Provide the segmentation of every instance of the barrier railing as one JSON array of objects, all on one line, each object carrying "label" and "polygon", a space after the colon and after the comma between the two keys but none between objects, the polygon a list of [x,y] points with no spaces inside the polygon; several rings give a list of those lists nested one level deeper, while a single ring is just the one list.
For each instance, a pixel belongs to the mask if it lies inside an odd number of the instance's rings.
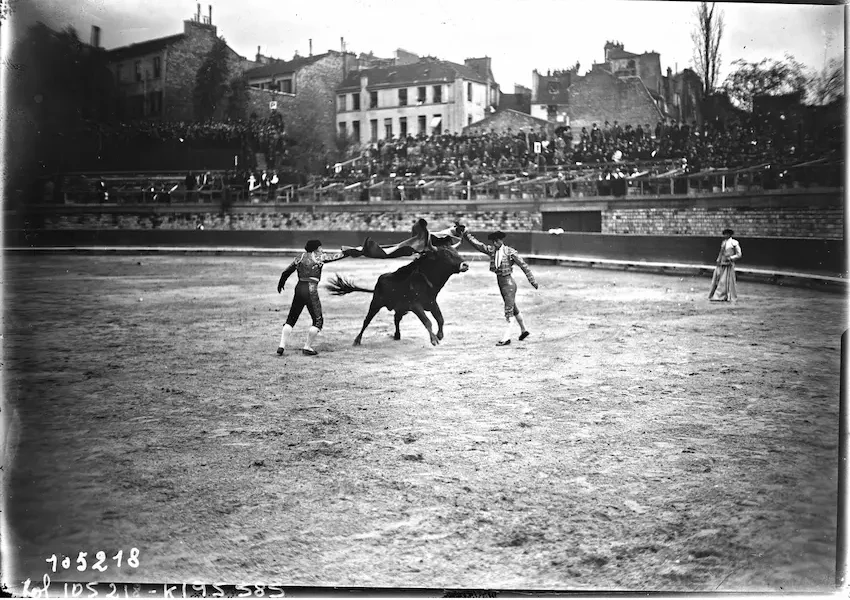
[{"label": "barrier railing", "polygon": [[[570,171],[570,179],[549,172],[532,179],[518,172],[491,176],[476,181],[445,176],[432,176],[421,179],[413,177],[393,177],[377,180],[353,182],[342,179],[328,179],[303,185],[290,184],[249,189],[237,185],[188,191],[181,188],[173,176],[163,175],[145,178],[148,182],[159,181],[162,189],[156,190],[149,186],[139,189],[123,187],[101,190],[84,189],[63,191],[62,200],[67,204],[231,204],[342,203],[488,201],[537,201],[553,199],[687,195],[718,195],[780,189],[843,188],[844,163],[821,160],[784,167],[760,165],[739,169],[706,170],[695,173],[685,173],[681,167],[662,173],[608,174],[604,177],[592,170]],[[119,177],[103,177],[105,181],[127,181]]]}]

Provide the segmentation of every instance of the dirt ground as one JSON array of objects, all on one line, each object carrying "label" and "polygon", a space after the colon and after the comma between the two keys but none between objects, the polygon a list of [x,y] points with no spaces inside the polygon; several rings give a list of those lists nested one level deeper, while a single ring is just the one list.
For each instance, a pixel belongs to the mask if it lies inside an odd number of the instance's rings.
[{"label": "dirt ground", "polygon": [[[4,342],[7,505],[14,562],[6,580],[86,581],[276,583],[282,585],[515,589],[717,591],[830,591],[835,565],[840,333],[847,325],[844,295],[740,281],[738,305],[708,303],[708,279],[534,265],[541,288],[535,292],[518,272],[518,300],[533,335],[504,349],[494,347],[502,327],[499,291],[483,260],[450,280],[440,297],[447,337],[435,348],[414,315],[404,317],[401,341],[392,340],[392,314],[381,311],[357,347],[352,347],[371,295],[333,296],[322,290],[326,324],[314,358],[299,354],[310,322],[306,310],[295,330],[297,347],[281,358],[274,354],[295,282],[278,295],[274,287],[290,256],[109,255],[6,256]],[[377,276],[404,262],[351,259],[325,266],[325,280],[339,272],[370,288]],[[71,556],[72,568],[52,574],[50,555]],[[97,551],[106,551],[106,572],[91,570]],[[73,567],[81,550],[90,555],[84,572]],[[139,550],[138,568],[126,564],[132,547]],[[120,570],[112,556],[125,553]]]}]

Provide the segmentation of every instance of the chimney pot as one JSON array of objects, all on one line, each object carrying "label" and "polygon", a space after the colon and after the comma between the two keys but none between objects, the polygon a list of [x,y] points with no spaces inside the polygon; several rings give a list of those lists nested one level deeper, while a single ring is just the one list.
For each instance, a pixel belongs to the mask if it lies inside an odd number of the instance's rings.
[{"label": "chimney pot", "polygon": [[208,5],[209,17],[209,24],[212,24],[212,6],[210,5]]}]

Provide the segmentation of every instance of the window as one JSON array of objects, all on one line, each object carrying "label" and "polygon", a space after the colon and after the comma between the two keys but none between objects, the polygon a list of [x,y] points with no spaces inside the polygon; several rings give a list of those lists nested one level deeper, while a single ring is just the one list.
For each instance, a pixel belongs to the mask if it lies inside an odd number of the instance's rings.
[{"label": "window", "polygon": [[352,100],[353,110],[356,111],[360,111],[360,102],[361,98],[360,97],[360,93],[354,93],[356,94],[352,94]]},{"label": "window", "polygon": [[557,114],[557,105],[548,105],[547,108],[547,119],[551,121],[555,121]]},{"label": "window", "polygon": [[467,101],[472,101],[473,97],[473,87],[472,83],[468,83],[467,86]]},{"label": "window", "polygon": [[675,93],[674,96],[674,105],[677,107],[681,106],[680,105],[680,95],[679,93]]},{"label": "window", "polygon": [[402,116],[399,120],[400,130],[400,137],[404,138],[405,137],[407,136],[407,118]]},{"label": "window", "polygon": [[436,103],[442,103],[442,86],[436,85],[438,86],[433,86],[433,102]]},{"label": "window", "polygon": [[385,135],[386,140],[392,139],[393,135],[392,120],[391,118],[384,119]]},{"label": "window", "polygon": [[280,91],[286,93],[290,94],[294,93],[293,90],[293,84],[292,79],[284,79],[279,81],[279,87]]},{"label": "window", "polygon": [[426,101],[426,92],[427,88],[425,86],[422,86],[418,87],[417,99],[417,103],[420,104],[424,104]]},{"label": "window", "polygon": [[436,115],[434,115],[431,121],[432,135],[440,134],[440,129],[442,117],[441,113]]},{"label": "window", "polygon": [[370,104],[368,108],[373,109],[378,107],[378,95],[377,91],[373,91],[369,93],[370,95]]},{"label": "window", "polygon": [[150,113],[153,116],[160,116],[162,113],[162,102],[163,92],[161,91],[151,92],[149,101]]},{"label": "window", "polygon": [[137,82],[142,80],[141,61],[135,61],[135,79]]},{"label": "window", "polygon": [[406,88],[398,89],[398,94],[399,106],[407,106],[408,102],[408,91]]},{"label": "window", "polygon": [[341,139],[345,139],[346,135],[346,123],[344,122],[340,122],[338,123],[339,133],[339,138]]},{"label": "window", "polygon": [[345,94],[341,94],[339,95],[338,96],[338,112],[344,112],[346,109],[346,96]]},{"label": "window", "polygon": [[161,77],[161,57],[153,57],[153,78],[157,78]]},{"label": "window", "polygon": [[471,125],[473,121],[473,119],[472,115],[468,115],[467,120],[467,125]]},{"label": "window", "polygon": [[547,87],[549,94],[557,95],[560,91],[560,83],[557,81],[548,81]]},{"label": "window", "polygon": [[360,121],[352,121],[352,137],[354,142],[359,143],[361,142],[360,125]]},{"label": "window", "polygon": [[370,138],[372,142],[378,142],[378,123],[377,119],[371,119],[370,122],[371,135]]},{"label": "window", "polygon": [[124,79],[124,65],[121,63],[119,63],[116,68],[116,79],[118,83],[122,83]]},{"label": "window", "polygon": [[427,135],[427,117],[424,115],[420,115],[418,118],[418,133],[420,134]]}]

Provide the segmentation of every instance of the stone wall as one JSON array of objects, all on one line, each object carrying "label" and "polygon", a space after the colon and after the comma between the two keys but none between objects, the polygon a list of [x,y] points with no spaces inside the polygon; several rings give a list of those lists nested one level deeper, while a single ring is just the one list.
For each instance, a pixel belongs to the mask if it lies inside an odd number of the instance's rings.
[{"label": "stone wall", "polygon": [[602,232],[614,234],[667,235],[690,235],[705,236],[716,235],[725,228],[731,228],[740,236],[756,235],[766,237],[813,237],[827,239],[839,239],[843,237],[843,210],[841,206],[829,207],[790,207],[772,208],[718,207],[714,208],[696,207],[684,209],[670,208],[615,209],[602,212]]},{"label": "stone wall", "polygon": [[199,212],[145,212],[122,214],[95,213],[57,214],[45,216],[43,229],[77,229],[88,230],[111,229],[165,229],[192,230],[202,223],[205,230],[287,230],[398,231],[409,232],[417,218],[424,218],[436,229],[446,228],[458,220],[477,230],[531,231],[540,228],[541,216],[539,212],[529,211],[506,212],[502,211],[490,211],[471,213],[457,211],[435,212],[337,212],[241,212],[231,213]]},{"label": "stone wall", "polygon": [[[169,46],[166,53],[164,74],[165,78],[163,106],[164,119],[171,121],[191,121],[194,117],[194,108],[193,95],[198,70],[214,44],[217,32],[216,28],[192,21],[184,21],[185,38]],[[238,54],[228,47],[228,64],[230,77],[235,76],[241,69],[242,61]]]},{"label": "stone wall", "polygon": [[575,78],[570,88],[569,114],[571,129],[576,136],[584,126],[589,132],[594,122],[601,128],[606,120],[613,124],[616,119],[623,127],[627,124],[634,126],[649,123],[653,127],[660,117],[660,112],[639,79],[622,80],[599,69],[595,69],[583,77]]},{"label": "stone wall", "polygon": [[201,222],[206,229],[237,230],[275,230],[408,231],[416,218],[424,218],[439,229],[459,220],[478,230],[541,231],[545,215],[548,229],[552,223],[567,223],[561,226],[570,230],[569,223],[582,222],[581,216],[598,215],[593,219],[596,229],[579,229],[614,235],[713,236],[728,226],[742,237],[806,238],[841,240],[844,235],[844,202],[841,190],[812,190],[799,192],[781,191],[732,196],[609,198],[536,202],[532,201],[507,202],[488,200],[439,204],[424,202],[409,203],[387,202],[377,204],[320,204],[298,203],[286,205],[235,204],[226,212],[216,205],[128,205],[98,208],[81,205],[44,205],[26,214],[9,211],[4,215],[7,228],[60,229],[193,229]]}]

